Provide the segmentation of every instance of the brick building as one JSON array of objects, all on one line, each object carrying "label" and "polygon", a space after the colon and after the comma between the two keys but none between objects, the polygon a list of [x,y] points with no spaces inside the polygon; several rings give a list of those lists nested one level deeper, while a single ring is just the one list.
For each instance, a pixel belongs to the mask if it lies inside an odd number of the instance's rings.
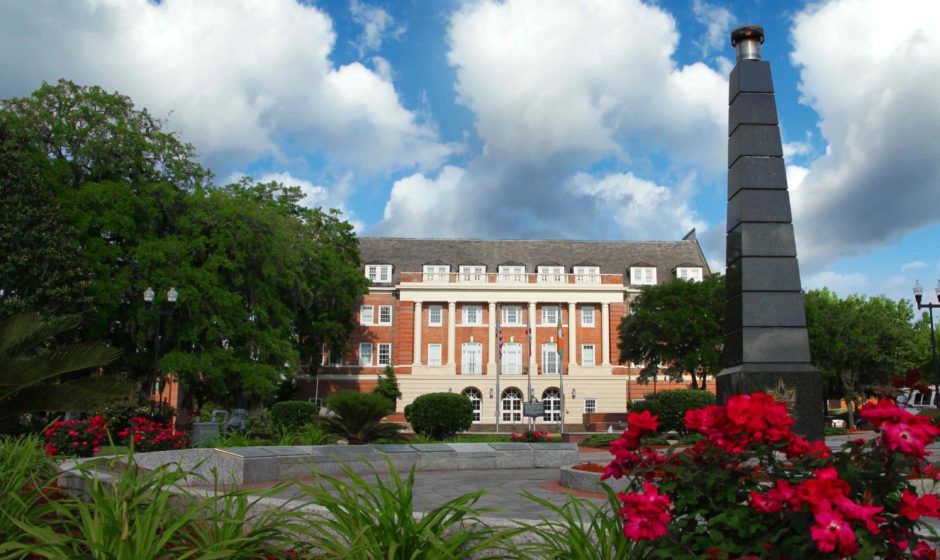
[{"label": "brick building", "polygon": [[[498,423],[507,430],[525,426],[521,404],[531,396],[543,402],[546,412],[544,427],[564,419],[567,429],[583,429],[584,414],[624,413],[628,399],[640,398],[654,386],[635,384],[639,369],[618,362],[617,326],[642,286],[680,278],[698,281],[710,271],[693,232],[677,242],[591,242],[556,240],[508,240],[360,238],[364,273],[373,283],[354,317],[355,327],[345,356],[326,356],[317,379],[305,379],[299,385],[305,398],[322,398],[339,389],[372,390],[386,364],[394,367],[403,395],[398,411],[425,392],[467,393],[475,406],[475,429],[492,430]],[[659,381],[658,390],[672,385]]]}]

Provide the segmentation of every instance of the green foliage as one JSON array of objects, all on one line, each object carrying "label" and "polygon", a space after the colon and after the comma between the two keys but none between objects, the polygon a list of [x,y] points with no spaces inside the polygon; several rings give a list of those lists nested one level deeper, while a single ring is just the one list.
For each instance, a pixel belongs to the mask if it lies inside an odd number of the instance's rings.
[{"label": "green foliage", "polygon": [[717,374],[720,369],[720,358],[724,328],[725,282],[722,276],[712,275],[699,282],[677,280],[653,286],[645,286],[640,295],[631,305],[631,313],[624,316],[618,328],[620,361],[645,364],[640,377],[641,383],[662,372],[660,365],[672,379],[680,380],[683,374],[690,373],[692,377],[692,388],[705,388],[708,376]]},{"label": "green foliage", "polygon": [[659,417],[659,428],[660,432],[674,431],[681,434],[687,432],[685,425],[685,413],[690,410],[699,409],[714,404],[716,400],[715,395],[706,391],[691,389],[683,389],[679,390],[669,390],[647,395],[645,400],[630,402],[628,409],[633,412],[640,412],[647,410]]},{"label": "green foliage", "polygon": [[[211,185],[211,174],[197,163],[194,149],[163,129],[163,124],[119,94],[62,81],[45,85],[31,96],[0,102],[1,127],[17,140],[17,151],[29,155],[0,170],[15,177],[17,218],[8,227],[28,228],[37,215],[50,217],[53,224],[42,231],[59,253],[49,254],[50,278],[91,277],[90,288],[70,298],[78,302],[86,291],[95,304],[79,335],[86,340],[103,341],[125,352],[109,369],[141,378],[153,375],[152,340],[159,333],[140,294],[150,285],[158,292],[153,306],[168,310],[165,289],[174,285],[181,296],[161,328],[163,354],[157,369],[178,373],[184,390],[184,405],[210,398],[228,406],[270,401],[304,364],[319,364],[322,347],[341,348],[352,327],[349,317],[368,283],[359,269],[359,247],[352,228],[337,212],[303,207],[301,189],[275,183],[257,184],[249,180],[218,187]],[[45,310],[57,294],[21,268],[21,250],[12,240],[11,253],[0,252],[0,270],[17,270],[22,274],[9,291],[6,279],[0,289],[24,305]]]},{"label": "green foliage", "polygon": [[[857,407],[874,385],[886,385],[891,377],[906,375],[913,368],[925,361],[929,351],[926,337],[922,336],[913,323],[914,313],[910,303],[904,300],[895,302],[883,296],[867,297],[853,295],[843,299],[826,289],[807,292],[804,296],[810,345],[813,362],[830,381],[826,386],[828,397],[842,397]],[[854,428],[854,406],[849,406],[848,427]]]},{"label": "green foliage", "polygon": [[524,497],[554,513],[536,524],[526,525],[525,532],[536,537],[516,547],[518,553],[524,558],[540,558],[550,560],[629,560],[649,557],[649,547],[643,543],[635,543],[625,540],[623,534],[623,524],[617,513],[621,508],[616,493],[605,485],[608,501],[597,504],[581,499],[570,498],[560,505],[529,493]]},{"label": "green foliage", "polygon": [[97,407],[93,410],[93,414],[100,416],[106,420],[108,429],[113,433],[117,433],[131,425],[130,418],[148,418],[150,413],[150,409],[149,405],[138,401],[136,398],[130,399],[125,398],[118,400],[112,401]]},{"label": "green foliage", "polygon": [[392,441],[399,441],[403,439],[400,433],[401,424],[381,422],[392,411],[391,404],[386,398],[374,393],[361,393],[357,391],[341,391],[330,396],[327,400],[327,406],[333,415],[316,417],[316,421],[326,434],[345,439],[351,444],[364,444],[381,439]]},{"label": "green foliage", "polygon": [[404,411],[406,418],[416,433],[422,434],[437,440],[441,440],[452,437],[457,433],[468,430],[472,426],[473,414],[471,401],[465,395],[454,393],[429,393],[416,398],[413,403],[407,406]]},{"label": "green foliage", "polygon": [[42,451],[42,443],[38,435],[33,434],[16,438],[0,435],[0,543],[22,541],[26,536],[20,524],[38,524],[48,512],[43,491],[55,478],[55,469],[48,457]]},{"label": "green foliage", "polygon": [[125,394],[130,388],[123,382],[98,376],[67,382],[57,382],[62,374],[83,371],[110,363],[117,357],[119,352],[100,343],[54,344],[55,337],[69,332],[79,324],[76,317],[45,319],[33,312],[16,315],[0,322],[0,421],[28,412],[44,410],[81,410],[92,406],[117,394]]},{"label": "green foliage", "polygon": [[379,379],[378,384],[373,392],[381,395],[390,400],[393,404],[393,411],[396,407],[397,401],[401,396],[401,392],[398,384],[396,375],[392,366],[387,365],[384,370],[382,375]]},{"label": "green foliage", "polygon": [[316,413],[316,408],[313,403],[305,401],[284,401],[273,404],[269,410],[272,426],[275,430],[297,431],[306,424],[311,423]]},{"label": "green foliage", "polygon": [[599,433],[590,435],[585,438],[581,445],[593,447],[603,447],[608,446],[613,441],[619,438],[621,434],[618,432],[613,433]]},{"label": "green foliage", "polygon": [[479,491],[463,495],[425,513],[416,520],[413,501],[415,470],[413,466],[406,478],[402,478],[390,463],[388,480],[379,477],[366,479],[347,466],[343,466],[343,479],[323,475],[316,484],[300,485],[305,496],[326,509],[331,516],[313,519],[298,532],[311,539],[313,545],[329,558],[343,558],[352,560],[395,559],[427,560],[467,558],[489,558],[504,557],[495,550],[500,543],[519,533],[521,529],[495,530],[479,522],[478,515],[489,510],[473,507],[484,492]]}]

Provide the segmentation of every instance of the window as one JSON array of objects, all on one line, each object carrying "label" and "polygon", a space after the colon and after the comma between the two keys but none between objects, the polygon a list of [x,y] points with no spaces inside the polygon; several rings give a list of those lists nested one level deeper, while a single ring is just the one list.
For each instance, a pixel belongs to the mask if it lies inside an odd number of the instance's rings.
[{"label": "window", "polygon": [[423,265],[423,282],[449,282],[450,265]]},{"label": "window", "polygon": [[502,348],[501,355],[502,374],[522,374],[522,345],[519,343],[505,343]]},{"label": "window", "polygon": [[595,326],[595,307],[586,306],[581,308],[581,326]]},{"label": "window", "polygon": [[544,417],[546,422],[561,422],[561,396],[560,391],[556,388],[548,388],[542,395],[542,399],[544,407]]},{"label": "window", "polygon": [[442,345],[438,343],[436,344],[428,344],[428,366],[442,366]]},{"label": "window", "polygon": [[462,309],[463,311],[463,324],[468,325],[482,325],[482,307],[478,305],[464,305]]},{"label": "window", "polygon": [[583,284],[597,284],[601,283],[600,276],[600,271],[599,267],[593,266],[575,266],[573,270],[575,277],[576,283]]},{"label": "window", "polygon": [[560,266],[538,266],[538,283],[564,283],[565,281],[564,267]]},{"label": "window", "polygon": [[677,267],[676,272],[677,279],[683,279],[689,281],[698,282],[702,282],[702,268],[698,267]]},{"label": "window", "polygon": [[502,324],[507,325],[522,325],[522,306],[502,306]]},{"label": "window", "polygon": [[367,278],[374,283],[387,283],[391,282],[392,272],[392,265],[366,265],[365,269]]},{"label": "window", "polygon": [[557,345],[554,343],[547,343],[542,345],[542,374],[560,374],[557,349]]},{"label": "window", "polygon": [[472,388],[467,388],[461,393],[464,395],[470,400],[473,412],[473,422],[481,422],[481,414],[482,396],[479,390]]},{"label": "window", "polygon": [[482,344],[478,343],[464,343],[462,346],[462,361],[461,374],[475,374],[477,375],[482,373]]},{"label": "window", "polygon": [[501,398],[501,403],[502,421],[514,423],[522,421],[522,394],[518,389],[510,387],[504,391]]},{"label": "window", "polygon": [[379,324],[388,325],[392,323],[392,306],[388,305],[379,306]]},{"label": "window", "polygon": [[392,345],[389,343],[378,343],[378,365],[391,365],[391,351]]},{"label": "window", "polygon": [[359,366],[373,366],[373,345],[370,343],[359,343]]},{"label": "window", "polygon": [[555,326],[559,321],[559,306],[543,306],[542,309],[541,324]]},{"label": "window", "polygon": [[582,353],[582,366],[595,366],[595,345],[582,345],[581,349]]},{"label": "window", "polygon": [[656,267],[631,267],[630,272],[630,283],[634,285],[652,285],[656,284]]},{"label": "window", "polygon": [[460,265],[460,273],[459,280],[462,282],[486,282],[486,267],[482,265]]},{"label": "window", "polygon": [[584,413],[596,413],[596,399],[585,399],[584,404]]},{"label": "window", "polygon": [[360,307],[360,325],[372,325],[374,321],[374,307],[370,305],[366,306],[365,305]]},{"label": "window", "polygon": [[525,266],[517,265],[502,265],[498,267],[498,281],[502,283],[526,283],[527,279],[525,270]]},{"label": "window", "polygon": [[442,326],[442,305],[430,305],[429,308],[429,326]]}]

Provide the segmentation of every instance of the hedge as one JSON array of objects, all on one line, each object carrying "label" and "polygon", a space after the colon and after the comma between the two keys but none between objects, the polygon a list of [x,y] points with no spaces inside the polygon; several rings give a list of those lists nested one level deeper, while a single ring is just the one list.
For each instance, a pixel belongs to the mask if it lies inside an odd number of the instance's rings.
[{"label": "hedge", "polygon": [[685,415],[687,411],[705,407],[716,403],[715,395],[706,391],[693,389],[663,390],[653,394],[648,394],[644,401],[635,401],[629,404],[628,409],[632,412],[640,412],[647,410],[659,417],[659,428],[660,432],[676,431],[678,433],[689,433],[685,428]]},{"label": "hedge", "polygon": [[431,393],[422,395],[415,399],[413,403],[405,407],[404,413],[415,432],[429,437],[435,440],[444,440],[470,428],[473,420],[473,409],[469,398],[462,394],[452,393]]},{"label": "hedge", "polygon": [[270,408],[270,415],[272,426],[275,430],[292,431],[297,431],[305,425],[313,421],[317,409],[313,403],[305,401],[283,401],[275,404]]}]

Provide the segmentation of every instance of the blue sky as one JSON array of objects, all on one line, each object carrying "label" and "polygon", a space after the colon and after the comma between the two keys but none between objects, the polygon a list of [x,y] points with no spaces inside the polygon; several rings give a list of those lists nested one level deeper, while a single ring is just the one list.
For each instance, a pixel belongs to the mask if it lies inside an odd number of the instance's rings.
[{"label": "blue sky", "polygon": [[940,103],[940,3],[929,1],[835,0],[812,2],[688,0],[392,1],[105,0],[25,1],[0,4],[0,97],[20,96],[61,77],[120,91],[167,120],[223,182],[245,175],[303,186],[308,204],[340,207],[363,234],[500,238],[677,239],[695,226],[709,262],[723,269],[726,163],[727,75],[734,61],[727,33],[736,25],[752,21],[765,27],[764,58],[772,64],[789,176],[804,286],[908,298],[915,278],[931,289],[940,276]]}]

